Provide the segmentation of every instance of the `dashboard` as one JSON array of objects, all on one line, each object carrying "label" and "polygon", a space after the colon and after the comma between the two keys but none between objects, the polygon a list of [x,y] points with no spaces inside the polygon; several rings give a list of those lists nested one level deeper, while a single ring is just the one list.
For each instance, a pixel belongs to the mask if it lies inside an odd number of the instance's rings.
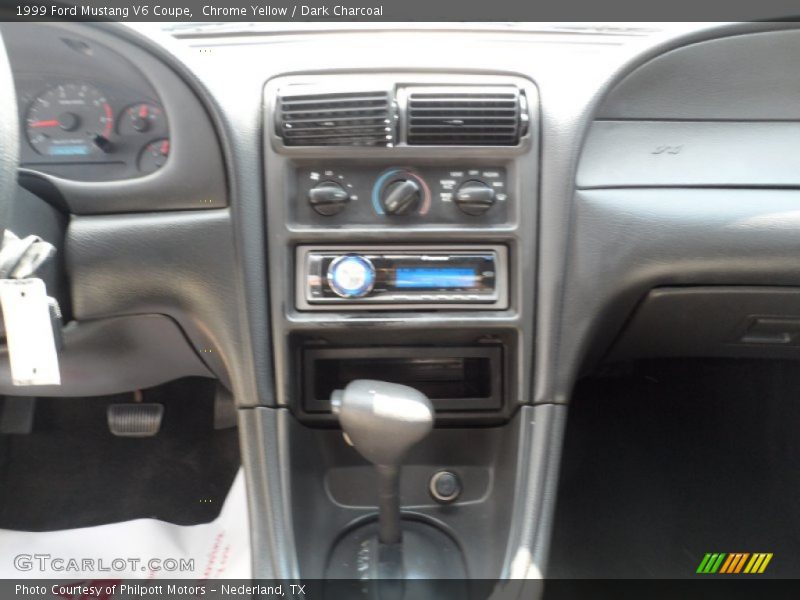
[{"label": "dashboard", "polygon": [[[423,485],[407,490],[417,516],[443,523],[462,542],[471,576],[532,577],[546,569],[550,521],[566,409],[577,377],[606,357],[692,354],[771,356],[793,350],[748,331],[766,311],[786,318],[795,309],[772,296],[772,286],[797,287],[797,152],[799,31],[787,23],[720,26],[647,38],[592,34],[566,35],[487,30],[398,28],[210,35],[201,31],[148,37],[122,26],[13,24],[2,27],[19,95],[21,186],[57,212],[71,326],[66,345],[77,357],[60,394],[109,393],[109,377],[94,379],[77,365],[92,360],[106,372],[123,372],[127,389],[198,373],[224,382],[236,397],[251,500],[255,572],[263,578],[321,577],[325,572],[323,551],[347,527],[368,515],[369,499],[358,493],[371,475],[341,448],[329,399],[332,389],[356,377],[375,376],[425,387],[435,404],[438,425],[432,442],[414,455],[414,481],[426,481],[441,463],[455,465],[470,476],[464,504],[452,512],[431,501]],[[717,293],[684,294],[682,287],[759,289],[715,311]],[[108,351],[109,332],[128,343],[124,356]],[[143,327],[135,320],[144,315],[164,317],[163,327]],[[709,301],[698,324],[681,317],[698,306]]]}]

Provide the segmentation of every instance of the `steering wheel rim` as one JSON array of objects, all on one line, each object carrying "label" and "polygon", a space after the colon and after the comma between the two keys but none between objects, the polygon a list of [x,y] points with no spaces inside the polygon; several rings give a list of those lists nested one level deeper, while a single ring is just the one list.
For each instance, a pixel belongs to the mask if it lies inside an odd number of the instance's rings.
[{"label": "steering wheel rim", "polygon": [[16,91],[5,45],[0,30],[0,242],[11,219],[11,210],[17,184],[17,177],[19,146],[19,124]]}]

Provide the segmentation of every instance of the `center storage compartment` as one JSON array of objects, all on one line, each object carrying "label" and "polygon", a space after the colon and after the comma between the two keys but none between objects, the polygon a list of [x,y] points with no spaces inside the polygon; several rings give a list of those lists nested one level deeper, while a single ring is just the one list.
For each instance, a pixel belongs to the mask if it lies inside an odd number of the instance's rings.
[{"label": "center storage compartment", "polygon": [[376,379],[411,386],[426,394],[432,401],[437,411],[494,411],[502,408],[502,348],[498,346],[474,347],[380,347],[307,349],[303,351],[304,373],[304,407],[307,412],[330,412],[330,397],[333,390],[342,388],[355,379]]}]

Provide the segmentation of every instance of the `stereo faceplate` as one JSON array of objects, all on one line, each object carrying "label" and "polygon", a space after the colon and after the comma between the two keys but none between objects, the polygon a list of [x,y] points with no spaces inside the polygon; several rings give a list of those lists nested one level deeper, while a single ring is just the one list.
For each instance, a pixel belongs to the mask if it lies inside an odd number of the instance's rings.
[{"label": "stereo faceplate", "polygon": [[503,310],[508,307],[507,248],[500,245],[476,245],[472,246],[407,246],[397,247],[375,246],[340,247],[334,246],[302,246],[297,248],[297,272],[296,303],[299,310],[381,310],[428,309]]}]

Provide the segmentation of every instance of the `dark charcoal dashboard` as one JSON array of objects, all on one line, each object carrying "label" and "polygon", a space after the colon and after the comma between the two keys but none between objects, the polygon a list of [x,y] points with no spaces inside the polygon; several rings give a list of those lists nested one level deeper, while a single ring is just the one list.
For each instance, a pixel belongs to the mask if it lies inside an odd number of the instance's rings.
[{"label": "dark charcoal dashboard", "polygon": [[[786,24],[727,25],[653,40],[610,35],[389,28],[377,31],[218,36],[189,33],[159,44],[121,26],[13,24],[2,28],[20,98],[22,205],[51,215],[56,238],[62,238],[64,304],[70,307],[62,395],[108,394],[116,378],[126,391],[191,374],[217,378],[235,395],[250,497],[255,574],[260,577],[322,577],[334,545],[374,517],[371,467],[342,441],[331,394],[354,379],[379,379],[423,389],[433,402],[437,427],[410,454],[399,492],[412,519],[438,529],[463,551],[464,568],[472,578],[529,577],[545,572],[566,406],[579,375],[607,359],[670,355],[794,356],[798,347],[797,184],[798,30]],[[443,500],[431,492],[444,470],[461,478],[463,495]],[[80,368],[87,360],[100,366],[93,375]]]},{"label": "dark charcoal dashboard", "polygon": [[[57,246],[59,264],[45,277],[53,294],[58,298],[67,321],[60,395],[91,395],[150,386],[182,376],[215,374],[225,380],[217,338],[212,345],[205,326],[178,307],[186,304],[164,278],[162,289],[147,294],[146,276],[129,272],[154,259],[172,275],[180,272],[181,256],[189,256],[219,239],[210,230],[225,228],[226,217],[219,213],[228,205],[228,179],[218,137],[206,107],[182,77],[149,52],[98,27],[78,24],[45,25],[16,23],[2,26],[18,94],[20,140],[19,201],[15,204],[12,225],[20,234],[37,233]],[[175,227],[176,210],[195,215],[195,224],[188,228]],[[166,245],[146,239],[160,230],[170,237]],[[218,303],[203,293],[192,310]],[[128,293],[120,282],[139,280],[136,293]],[[209,275],[214,269],[197,266],[195,280]],[[231,246],[217,244],[217,255],[224,256]],[[99,244],[97,227],[109,237]],[[231,285],[213,293],[218,299]],[[104,221],[87,215],[109,215]],[[173,214],[162,219],[153,217],[160,213]],[[47,393],[42,387],[30,393]],[[159,330],[167,335],[159,342]]]}]

